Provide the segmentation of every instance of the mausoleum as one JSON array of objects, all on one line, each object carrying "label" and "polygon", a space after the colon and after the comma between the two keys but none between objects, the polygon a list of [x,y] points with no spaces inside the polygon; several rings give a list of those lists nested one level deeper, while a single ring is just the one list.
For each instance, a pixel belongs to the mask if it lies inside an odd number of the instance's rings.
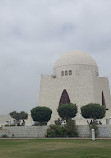
[{"label": "mausoleum", "polygon": [[52,123],[59,118],[57,111],[58,106],[62,103],[72,103],[76,104],[78,108],[78,112],[76,117],[75,118],[77,124],[80,125],[86,125],[88,121],[81,116],[81,112],[80,110],[81,106],[91,103],[98,103],[102,105],[100,106],[105,106],[107,110],[105,119],[102,119],[102,123],[105,124],[107,119],[111,117],[111,100],[109,82],[107,77],[100,77],[98,67],[95,60],[88,54],[84,52],[80,51],[72,51],[62,55],[57,61],[55,64],[53,74],[51,75],[42,75],[41,77],[40,90],[38,106],[46,106],[52,109],[52,115],[51,119],[49,123]]}]

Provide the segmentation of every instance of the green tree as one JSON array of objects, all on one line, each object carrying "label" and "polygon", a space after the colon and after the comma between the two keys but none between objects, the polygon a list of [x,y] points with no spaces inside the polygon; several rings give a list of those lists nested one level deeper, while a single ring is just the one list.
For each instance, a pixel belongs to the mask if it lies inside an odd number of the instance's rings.
[{"label": "green tree", "polygon": [[10,113],[10,116],[15,119],[17,124],[20,125],[20,121],[23,120],[23,121],[22,125],[25,125],[25,121],[24,120],[26,120],[28,118],[28,114],[27,113],[23,111],[19,112],[14,111]]},{"label": "green tree", "polygon": [[33,119],[33,121],[40,122],[38,123],[42,124],[46,123],[47,125],[47,123],[50,119],[51,118],[52,110],[50,108],[46,107],[38,107],[40,106],[33,108],[31,111],[31,115]]},{"label": "green tree", "polygon": [[26,112],[22,111],[19,113],[19,116],[20,120],[24,121],[22,122],[22,126],[26,125],[25,124],[25,122],[24,119],[25,121],[28,117],[28,114]]},{"label": "green tree", "polygon": [[84,106],[81,107],[81,112],[83,117],[87,119],[90,118],[94,120],[98,119],[102,119],[104,116],[105,118],[106,108],[99,104],[89,103],[91,104],[88,104]]},{"label": "green tree", "polygon": [[28,114],[26,112],[22,111],[19,113],[19,116],[20,120],[24,120],[28,118]]},{"label": "green tree", "polygon": [[20,120],[19,113],[15,111],[14,111],[10,113],[10,116],[16,120],[19,121]]},{"label": "green tree", "polygon": [[57,110],[60,117],[65,120],[68,121],[70,119],[75,117],[77,112],[77,108],[76,104],[68,103],[70,104],[61,104],[58,108]]}]

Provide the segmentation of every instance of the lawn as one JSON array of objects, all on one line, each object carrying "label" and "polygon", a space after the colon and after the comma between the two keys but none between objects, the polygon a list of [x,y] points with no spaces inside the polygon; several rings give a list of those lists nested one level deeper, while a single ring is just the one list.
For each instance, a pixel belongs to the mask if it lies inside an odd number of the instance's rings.
[{"label": "lawn", "polygon": [[0,158],[111,158],[111,140],[98,140],[94,141],[88,140],[58,140],[48,139],[50,140],[44,139],[36,139],[32,140],[0,140]]}]

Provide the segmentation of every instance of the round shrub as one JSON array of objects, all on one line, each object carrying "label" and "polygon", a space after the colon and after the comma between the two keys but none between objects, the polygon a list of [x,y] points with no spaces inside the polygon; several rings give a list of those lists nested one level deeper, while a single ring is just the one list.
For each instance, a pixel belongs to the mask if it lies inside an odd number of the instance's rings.
[{"label": "round shrub", "polygon": [[83,117],[87,119],[90,118],[95,120],[98,119],[102,119],[104,116],[105,118],[106,108],[101,105],[92,103],[89,104],[81,107],[81,112]]},{"label": "round shrub", "polygon": [[52,111],[50,108],[46,107],[38,107],[40,106],[33,108],[31,111],[31,115],[33,119],[33,121],[35,121],[43,123],[44,122],[48,122],[49,121],[51,117]]},{"label": "round shrub", "polygon": [[77,108],[76,104],[69,103],[71,104],[61,104],[58,108],[57,110],[60,117],[65,120],[67,121],[67,120],[75,117],[77,112]]}]

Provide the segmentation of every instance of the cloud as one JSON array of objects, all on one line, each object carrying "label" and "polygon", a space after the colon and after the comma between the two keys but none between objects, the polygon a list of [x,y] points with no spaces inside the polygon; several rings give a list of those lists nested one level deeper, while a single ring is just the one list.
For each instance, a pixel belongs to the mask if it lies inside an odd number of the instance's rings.
[{"label": "cloud", "polygon": [[111,36],[110,38],[111,30],[111,19],[110,21],[111,13],[111,1],[97,0],[90,1],[88,0],[46,0],[32,0],[34,1],[28,0],[0,0],[0,97],[1,97],[0,101],[1,113],[8,113],[13,110],[23,110],[30,111],[31,108],[37,104],[38,97],[39,93],[40,79],[41,73],[52,73],[54,65],[57,59],[64,53],[71,50],[80,50],[85,51],[91,54],[96,60],[99,66],[100,70],[100,75],[110,76],[109,77],[111,81],[111,76],[109,68],[111,65],[110,61],[111,55]]}]

